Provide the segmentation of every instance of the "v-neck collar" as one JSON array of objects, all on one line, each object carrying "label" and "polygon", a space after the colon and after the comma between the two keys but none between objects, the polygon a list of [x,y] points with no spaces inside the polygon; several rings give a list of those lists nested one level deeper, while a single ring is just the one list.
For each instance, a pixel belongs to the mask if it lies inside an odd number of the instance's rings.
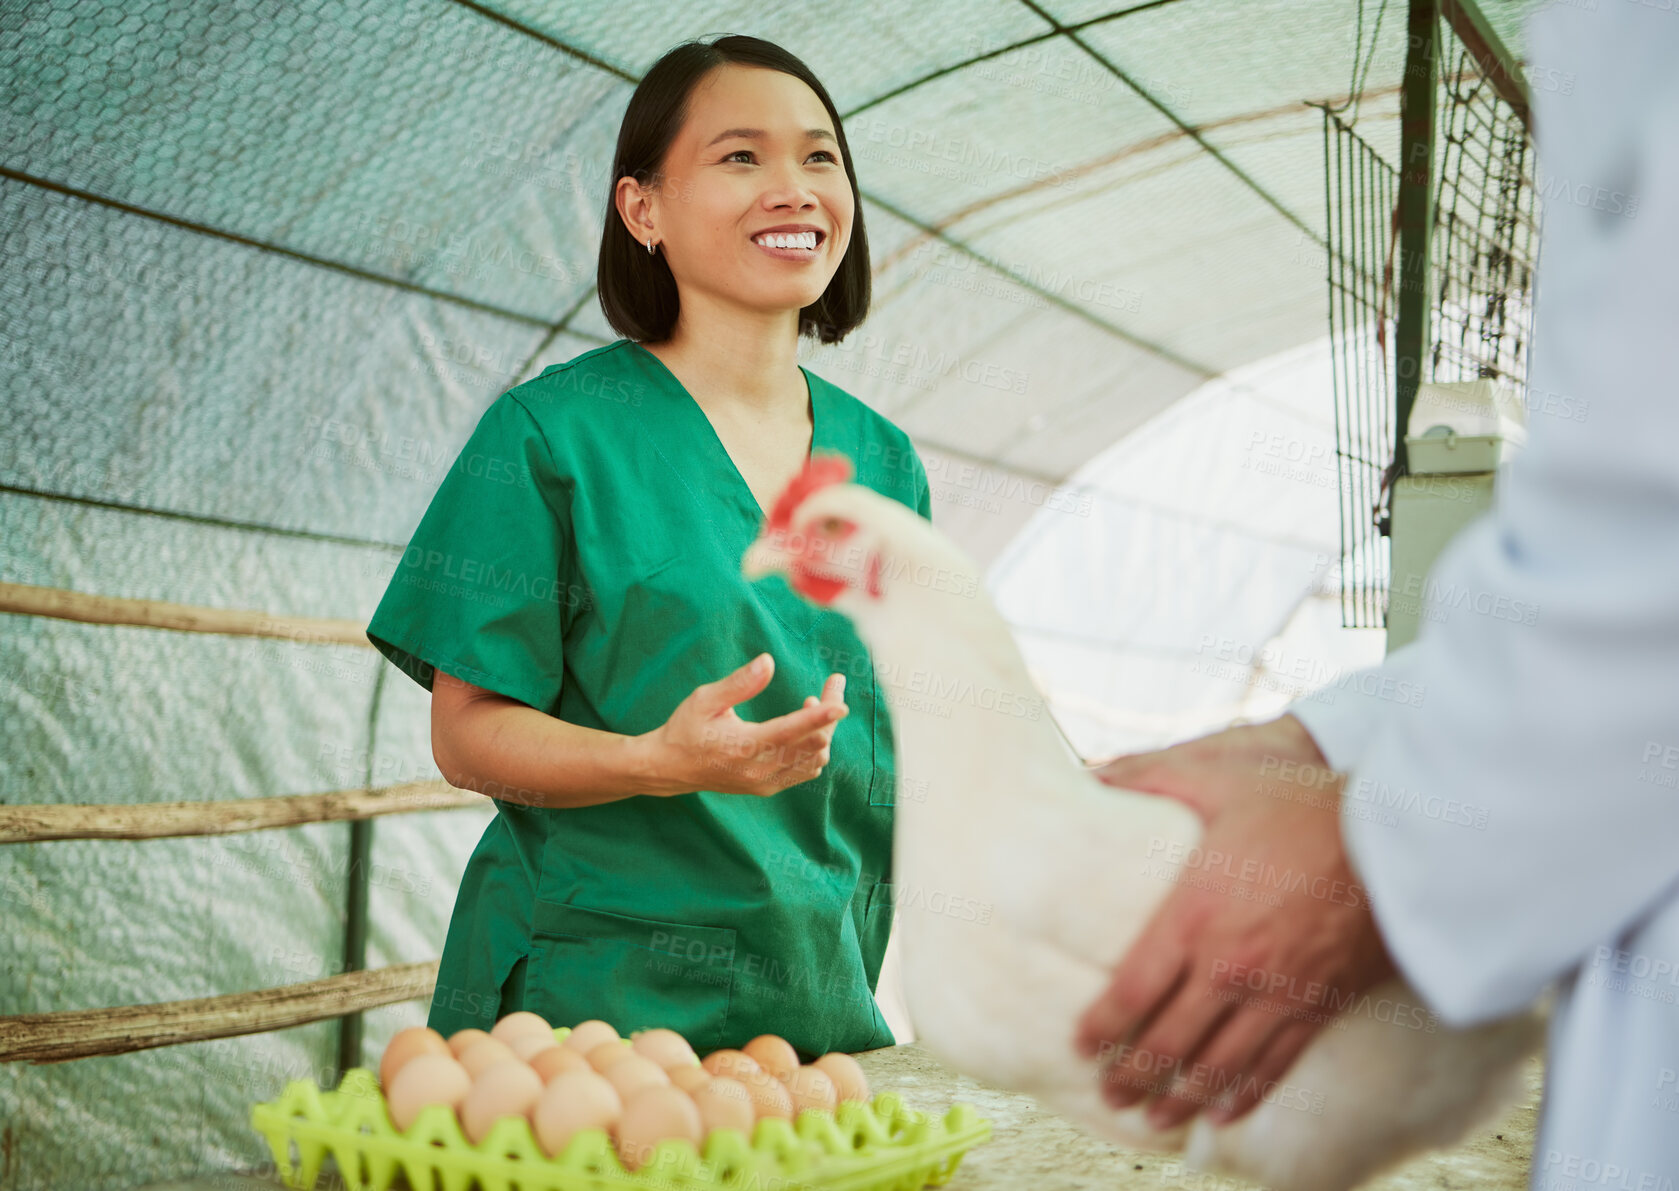
[{"label": "v-neck collar", "polygon": [[[739,489],[758,513],[761,521],[767,523],[770,515],[762,507],[717,433],[709,417],[691,393],[661,359],[636,340],[627,339],[623,341],[629,343],[662,370],[704,425],[725,465],[734,476]],[[807,462],[818,449],[822,432],[827,422],[818,393],[820,387],[801,363],[799,369],[805,380],[812,424],[811,442],[807,454]]]}]

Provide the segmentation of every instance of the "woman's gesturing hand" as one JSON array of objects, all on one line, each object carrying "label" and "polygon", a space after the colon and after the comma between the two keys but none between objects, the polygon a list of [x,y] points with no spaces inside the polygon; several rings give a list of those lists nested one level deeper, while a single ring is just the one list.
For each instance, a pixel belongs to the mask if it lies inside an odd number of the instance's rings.
[{"label": "woman's gesturing hand", "polygon": [[651,779],[658,794],[667,795],[703,790],[765,797],[818,776],[830,758],[830,743],[837,721],[849,712],[843,700],[845,677],[837,672],[828,676],[820,699],[809,695],[801,709],[758,724],[740,719],[733,708],[763,691],[774,671],[773,658],[767,652],[721,679],[698,687],[677,707],[665,724],[641,738],[650,753]]}]

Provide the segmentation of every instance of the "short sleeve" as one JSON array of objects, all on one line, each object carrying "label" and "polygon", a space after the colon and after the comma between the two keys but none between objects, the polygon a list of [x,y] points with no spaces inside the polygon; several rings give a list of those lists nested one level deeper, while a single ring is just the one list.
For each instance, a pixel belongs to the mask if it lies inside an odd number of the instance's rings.
[{"label": "short sleeve", "polygon": [[396,666],[429,692],[437,669],[554,715],[562,688],[564,631],[581,601],[582,585],[571,582],[570,481],[556,465],[548,442],[531,413],[509,391],[487,409],[443,479],[417,527],[366,630],[369,640]]},{"label": "short sleeve", "polygon": [[916,508],[920,516],[931,522],[931,508],[930,485],[923,464],[913,446],[908,449],[914,462],[914,472],[916,487]]}]

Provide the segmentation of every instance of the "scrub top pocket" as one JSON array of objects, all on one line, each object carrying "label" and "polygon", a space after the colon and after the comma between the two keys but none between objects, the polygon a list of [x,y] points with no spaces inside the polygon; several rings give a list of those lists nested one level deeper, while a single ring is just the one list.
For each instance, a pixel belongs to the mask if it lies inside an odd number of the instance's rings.
[{"label": "scrub top pocket", "polygon": [[625,1037],[638,1030],[659,1027],[675,1029],[700,1053],[727,1045],[736,938],[734,929],[657,920],[539,899],[535,904],[532,926],[533,944],[525,987],[525,1006],[559,1026],[596,1018],[609,1022]]}]

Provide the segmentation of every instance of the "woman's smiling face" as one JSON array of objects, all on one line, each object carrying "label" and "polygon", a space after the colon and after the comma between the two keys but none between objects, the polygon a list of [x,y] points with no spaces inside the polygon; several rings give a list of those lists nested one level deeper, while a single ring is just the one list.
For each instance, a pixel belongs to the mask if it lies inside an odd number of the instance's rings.
[{"label": "woman's smiling face", "polygon": [[[654,213],[658,241],[681,291],[698,290],[721,301],[762,311],[801,309],[819,300],[839,266],[848,245],[856,207],[829,113],[813,90],[794,76],[772,69],[726,65],[711,71],[691,92],[686,122],[671,145],[664,163],[665,185],[656,195]],[[808,227],[818,233],[815,249],[762,247],[753,236],[786,225]]]}]

